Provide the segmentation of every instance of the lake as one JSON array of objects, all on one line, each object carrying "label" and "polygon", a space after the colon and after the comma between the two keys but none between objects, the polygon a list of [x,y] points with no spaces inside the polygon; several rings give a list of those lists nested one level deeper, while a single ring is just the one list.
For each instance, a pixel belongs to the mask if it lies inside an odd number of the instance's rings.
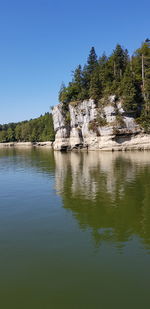
[{"label": "lake", "polygon": [[7,309],[96,309],[149,308],[150,304],[150,158],[150,152],[106,153],[100,152],[78,153],[66,153],[54,152],[48,149],[38,148],[13,149],[0,149],[0,308]]}]

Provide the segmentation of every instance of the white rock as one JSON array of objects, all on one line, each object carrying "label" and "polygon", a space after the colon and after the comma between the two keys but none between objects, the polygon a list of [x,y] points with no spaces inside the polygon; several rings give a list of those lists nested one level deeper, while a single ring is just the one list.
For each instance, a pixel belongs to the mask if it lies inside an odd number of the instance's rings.
[{"label": "white rock", "polygon": [[115,121],[116,119],[115,110],[114,106],[110,105],[106,105],[104,108],[104,113],[106,117],[107,122],[110,123]]},{"label": "white rock", "polygon": [[[81,147],[82,144],[86,149],[86,147],[91,150],[99,149],[104,150],[114,150],[139,149],[150,149],[150,135],[143,135],[139,127],[136,123],[134,118],[127,115],[122,107],[122,103],[121,101],[117,103],[117,107],[121,115],[124,122],[124,127],[122,128],[116,124],[116,109],[114,104],[116,97],[111,95],[108,99],[108,103],[101,112],[100,117],[105,117],[108,125],[101,127],[97,125],[97,116],[100,113],[96,105],[93,100],[85,100],[79,103],[75,106],[72,104],[69,105],[70,119],[70,127],[66,125],[65,119],[62,112],[62,104],[57,105],[53,110],[53,115],[54,127],[56,132],[55,141],[53,144],[54,150],[69,149],[76,148],[77,146]],[[90,129],[90,123],[92,124],[93,120],[95,123],[96,129],[93,122],[94,131]],[[113,134],[117,131],[117,135]]]},{"label": "white rock", "polygon": [[64,126],[65,126],[65,120],[62,113],[62,105],[60,104],[54,107],[52,112],[53,116],[54,129],[55,131],[59,129]]},{"label": "white rock", "polygon": [[113,95],[109,96],[108,101],[109,99],[110,103],[114,103],[116,99],[116,95]]}]

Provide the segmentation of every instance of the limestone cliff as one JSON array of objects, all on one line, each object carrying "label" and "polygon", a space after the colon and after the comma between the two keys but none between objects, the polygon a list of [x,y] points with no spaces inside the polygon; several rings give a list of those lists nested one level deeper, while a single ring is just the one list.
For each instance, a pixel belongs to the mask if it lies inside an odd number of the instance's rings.
[{"label": "limestone cliff", "polygon": [[105,103],[103,99],[99,108],[93,100],[86,100],[82,102],[71,102],[68,107],[67,118],[61,103],[53,108],[53,116],[54,128],[56,133],[55,137],[55,141],[53,145],[54,150],[73,150],[77,149],[102,150],[119,150],[142,149],[150,149],[150,135],[144,134],[136,122],[133,113],[127,114],[122,107],[122,101],[116,101],[115,96],[110,96]]}]

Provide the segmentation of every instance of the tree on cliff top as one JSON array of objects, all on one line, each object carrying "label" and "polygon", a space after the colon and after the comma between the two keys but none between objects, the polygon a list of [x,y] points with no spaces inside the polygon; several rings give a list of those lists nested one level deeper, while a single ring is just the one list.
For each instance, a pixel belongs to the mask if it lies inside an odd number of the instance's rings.
[{"label": "tree on cliff top", "polygon": [[114,75],[115,79],[121,79],[125,71],[128,61],[128,53],[127,49],[124,49],[120,46],[122,45],[117,44],[115,50],[114,50],[112,55],[110,59],[112,59],[113,67],[114,71]]},{"label": "tree on cliff top", "polygon": [[95,53],[95,49],[93,46],[90,51],[90,53],[87,60],[87,64],[86,69],[89,74],[92,74],[96,68],[98,63],[97,58],[96,51]]},{"label": "tree on cliff top", "polygon": [[64,107],[68,106],[69,102],[74,101],[86,100],[91,98],[98,101],[103,97],[107,97],[114,94],[118,97],[123,95],[124,103],[124,108],[128,111],[138,111],[139,114],[143,110],[145,114],[150,113],[150,40],[147,38],[140,48],[136,50],[136,51],[130,59],[127,49],[124,49],[121,45],[117,44],[111,55],[108,57],[104,54],[98,59],[94,47],[91,48],[86,64],[82,67],[78,66],[74,73],[72,81],[65,87],[61,88],[59,99],[63,103]]}]

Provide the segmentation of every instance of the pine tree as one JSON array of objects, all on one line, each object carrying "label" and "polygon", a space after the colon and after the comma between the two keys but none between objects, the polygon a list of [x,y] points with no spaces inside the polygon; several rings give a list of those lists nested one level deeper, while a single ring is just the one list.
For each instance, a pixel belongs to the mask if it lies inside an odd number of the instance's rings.
[{"label": "pine tree", "polygon": [[74,72],[72,87],[73,85],[75,90],[76,87],[76,100],[81,100],[85,98],[83,97],[82,96],[82,90],[84,86],[83,83],[83,74],[81,65],[79,65]]},{"label": "pine tree", "polygon": [[110,58],[107,58],[105,54],[103,54],[101,58],[99,60],[99,74],[101,82],[101,84],[104,96],[106,95],[110,95],[111,94],[111,90],[114,78],[114,75],[112,62]]},{"label": "pine tree", "polygon": [[[82,69],[80,64],[74,72],[73,80],[69,83],[67,87],[63,86],[60,91],[59,98],[67,112],[68,105],[71,101],[82,100],[92,98],[95,100],[99,100],[102,96],[107,97],[112,94],[124,97],[124,108],[128,111],[133,111],[138,110],[140,113],[139,102],[140,99],[141,109],[143,105],[143,99],[144,97],[145,102],[144,109],[146,112],[150,112],[150,52],[149,54],[150,46],[150,42],[147,38],[142,47],[135,52],[131,59],[129,58],[127,49],[122,48],[122,46],[118,44],[112,54],[108,57],[104,54],[97,61],[97,56],[94,47],[91,48],[90,53],[87,60],[87,64]],[[142,64],[142,56],[143,58],[143,67]],[[141,95],[143,92],[143,97]]]},{"label": "pine tree", "polygon": [[96,69],[92,75],[90,83],[90,87],[89,92],[90,98],[94,99],[97,102],[102,96],[102,86],[99,74],[99,70],[97,68],[97,71]]},{"label": "pine tree", "polygon": [[74,72],[74,74],[73,78],[74,82],[76,82],[79,86],[80,88],[82,85],[82,69],[81,65],[78,65],[78,66]]},{"label": "pine tree", "polygon": [[98,66],[97,56],[95,50],[93,46],[90,51],[90,53],[87,60],[87,64],[84,67],[82,73],[82,85],[81,94],[79,94],[79,98],[82,99],[89,99],[90,97],[89,91],[90,87],[90,83],[92,76],[92,75],[97,68]]},{"label": "pine tree", "polygon": [[94,47],[92,47],[90,51],[90,53],[87,60],[87,70],[89,74],[92,74],[96,68],[98,63],[97,58],[97,57]]},{"label": "pine tree", "polygon": [[114,77],[117,79],[121,79],[123,75],[123,74],[125,71],[128,61],[129,60],[128,53],[127,49],[124,50],[121,46],[122,45],[117,44],[112,56],[113,65],[114,73]]},{"label": "pine tree", "polygon": [[87,71],[87,67],[85,64],[82,71],[82,78],[81,87],[81,91],[78,95],[78,99],[81,100],[89,99],[89,93],[90,81],[90,77],[88,72]]},{"label": "pine tree", "polygon": [[128,65],[125,72],[124,76],[121,83],[121,88],[123,99],[123,107],[125,111],[130,112],[132,111],[137,112],[138,108],[138,93],[137,88],[133,75],[131,71],[130,64],[128,64]]}]

